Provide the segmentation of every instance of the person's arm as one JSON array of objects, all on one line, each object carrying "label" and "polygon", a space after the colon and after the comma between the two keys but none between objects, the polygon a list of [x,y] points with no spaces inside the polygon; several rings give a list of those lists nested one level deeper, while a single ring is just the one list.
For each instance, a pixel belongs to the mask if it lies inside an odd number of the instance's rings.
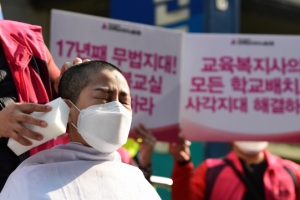
[{"label": "person's arm", "polygon": [[173,171],[171,176],[173,181],[172,188],[172,199],[175,200],[190,199],[186,196],[190,194],[190,185],[194,167],[192,162],[191,161],[191,156],[189,147],[190,143],[181,136],[180,137],[179,135],[177,143],[172,143],[171,142],[169,151],[172,156],[173,156],[174,160],[174,166]]},{"label": "person's arm", "polygon": [[187,164],[181,165],[175,161],[174,167],[172,175],[173,184],[172,187],[172,199],[175,200],[180,200],[184,199],[193,200],[205,200],[206,182],[206,177],[207,167],[204,161],[194,172],[193,167],[193,163],[191,162],[185,163]]},{"label": "person's arm", "polygon": [[192,162],[189,162],[183,165],[180,165],[176,159],[174,162],[174,166],[173,171],[171,177],[173,181],[171,194],[172,196],[172,200],[178,200],[187,199],[191,200],[186,196],[190,195],[190,190],[191,178],[193,174],[193,169],[194,167]]},{"label": "person's arm", "polygon": [[54,85],[54,83],[56,79],[56,78],[60,76],[60,71],[56,64],[55,63],[53,59],[51,54],[46,46],[45,45],[46,51],[47,61],[48,67],[51,83],[53,83]]},{"label": "person's arm", "polygon": [[206,182],[206,174],[207,168],[205,163],[201,164],[194,172],[194,167],[191,161],[191,156],[189,146],[190,146],[190,142],[186,140],[180,135],[177,143],[172,143],[169,150],[170,154],[174,157],[174,168],[172,174],[173,183],[172,188],[172,200],[180,200],[184,199],[193,200],[201,200],[205,198]]},{"label": "person's arm", "polygon": [[134,133],[138,138],[142,140],[140,144],[140,156],[139,165],[143,167],[147,167],[147,166],[151,165],[151,161],[154,147],[156,142],[156,139],[150,130],[146,128],[143,124],[139,124],[138,126],[134,128]]},{"label": "person's arm", "polygon": [[[31,145],[31,141],[25,138],[24,136],[34,140],[42,140],[43,136],[39,133],[34,132],[24,126],[23,123],[26,123],[42,127],[46,127],[48,123],[43,120],[28,115],[33,112],[49,112],[52,108],[47,105],[42,105],[30,103],[13,103],[8,99],[2,98],[3,106],[2,104],[3,108],[0,112],[0,138],[4,137],[8,138],[12,138],[21,144],[26,146]],[[51,82],[52,81],[58,85],[60,79],[59,75],[64,73],[69,67],[70,63],[66,62],[60,72],[55,64],[49,51],[45,46],[48,59],[49,70]],[[77,64],[83,61],[79,58],[74,59],[73,64]],[[7,106],[6,103],[12,105]],[[88,61],[87,59],[83,62]]]},{"label": "person's arm", "polygon": [[143,173],[146,179],[150,182],[150,178],[152,174],[152,161],[151,163],[153,151],[156,141],[156,139],[150,130],[146,128],[143,124],[139,124],[138,126],[134,128],[134,134],[140,139],[141,139],[140,147],[140,151],[139,158],[137,161],[138,162],[138,166]]},{"label": "person's arm", "polygon": [[[26,128],[22,123],[27,123],[43,127],[47,127],[47,123],[44,121],[31,116],[29,114],[35,111],[38,112],[49,112],[52,108],[49,106],[30,103],[15,103],[15,99],[8,97],[2,97],[0,100],[0,138],[4,137],[7,138],[12,138],[21,144],[26,145],[31,145],[30,141],[23,136],[25,136],[31,139],[38,140],[42,140],[43,136],[39,133],[34,132]],[[45,46],[48,64],[50,77],[52,83],[54,83],[56,79],[60,75],[60,71],[55,64],[51,55],[47,47]]]},{"label": "person's arm", "polygon": [[295,174],[297,178],[297,181],[298,185],[296,186],[298,186],[297,190],[298,188],[297,198],[298,196],[297,200],[300,200],[300,167],[296,172]]}]

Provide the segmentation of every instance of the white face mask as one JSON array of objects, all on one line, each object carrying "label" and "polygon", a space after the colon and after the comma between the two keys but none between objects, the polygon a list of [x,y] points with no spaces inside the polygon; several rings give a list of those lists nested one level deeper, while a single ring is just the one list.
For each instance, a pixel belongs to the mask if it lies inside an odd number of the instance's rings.
[{"label": "white face mask", "polygon": [[91,146],[99,151],[103,153],[111,153],[115,151],[119,148],[126,143],[130,129],[132,117],[132,113],[127,109],[119,102],[115,101],[104,104],[94,105],[89,107],[85,109],[80,110],[70,101],[80,112],[77,123],[77,127],[72,123],[84,140]]},{"label": "white face mask", "polygon": [[237,141],[233,144],[237,146],[239,150],[248,155],[255,155],[262,151],[266,149],[268,145],[268,142],[264,141],[260,142],[250,141]]}]

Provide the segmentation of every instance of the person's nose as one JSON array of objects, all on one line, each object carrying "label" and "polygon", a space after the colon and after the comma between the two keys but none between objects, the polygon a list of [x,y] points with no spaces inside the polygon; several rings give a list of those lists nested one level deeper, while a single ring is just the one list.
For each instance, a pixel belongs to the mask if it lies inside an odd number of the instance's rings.
[{"label": "person's nose", "polygon": [[118,90],[114,90],[116,91],[113,91],[111,98],[111,101],[119,101],[119,97],[118,92],[119,94]]}]

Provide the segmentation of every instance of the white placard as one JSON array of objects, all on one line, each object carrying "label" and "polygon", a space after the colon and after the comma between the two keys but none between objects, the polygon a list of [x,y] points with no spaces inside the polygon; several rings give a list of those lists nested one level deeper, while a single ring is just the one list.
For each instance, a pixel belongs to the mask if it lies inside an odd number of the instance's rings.
[{"label": "white placard", "polygon": [[159,140],[164,140],[169,141],[175,139],[178,133],[179,111],[179,86],[182,32],[171,30],[156,27],[92,16],[57,10],[53,10],[51,24],[51,46],[50,51],[57,65],[60,66],[67,61],[71,61],[76,57],[107,61],[117,66],[121,69],[129,84],[131,89],[132,100],[133,120],[132,127],[135,127],[140,122],[152,130]]},{"label": "white placard", "polygon": [[292,36],[248,35],[226,34],[186,34],[183,39],[182,75],[181,114],[181,122],[183,133],[187,139],[194,140],[217,141],[252,140],[262,140],[286,142],[300,142],[300,95],[300,37]]}]

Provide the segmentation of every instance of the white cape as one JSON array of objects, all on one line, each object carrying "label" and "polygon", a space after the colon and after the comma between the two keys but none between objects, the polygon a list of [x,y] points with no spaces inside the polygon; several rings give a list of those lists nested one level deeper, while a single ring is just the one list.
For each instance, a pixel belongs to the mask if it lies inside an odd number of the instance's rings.
[{"label": "white cape", "polygon": [[10,176],[0,195],[0,200],[94,200],[98,199],[107,200],[156,200],[160,198],[153,187],[144,177],[141,171],[136,167],[122,163],[120,156],[117,152],[110,154],[104,154],[92,148],[86,147],[78,143],[70,143],[65,145],[61,145],[48,150],[43,151],[25,160]]}]

